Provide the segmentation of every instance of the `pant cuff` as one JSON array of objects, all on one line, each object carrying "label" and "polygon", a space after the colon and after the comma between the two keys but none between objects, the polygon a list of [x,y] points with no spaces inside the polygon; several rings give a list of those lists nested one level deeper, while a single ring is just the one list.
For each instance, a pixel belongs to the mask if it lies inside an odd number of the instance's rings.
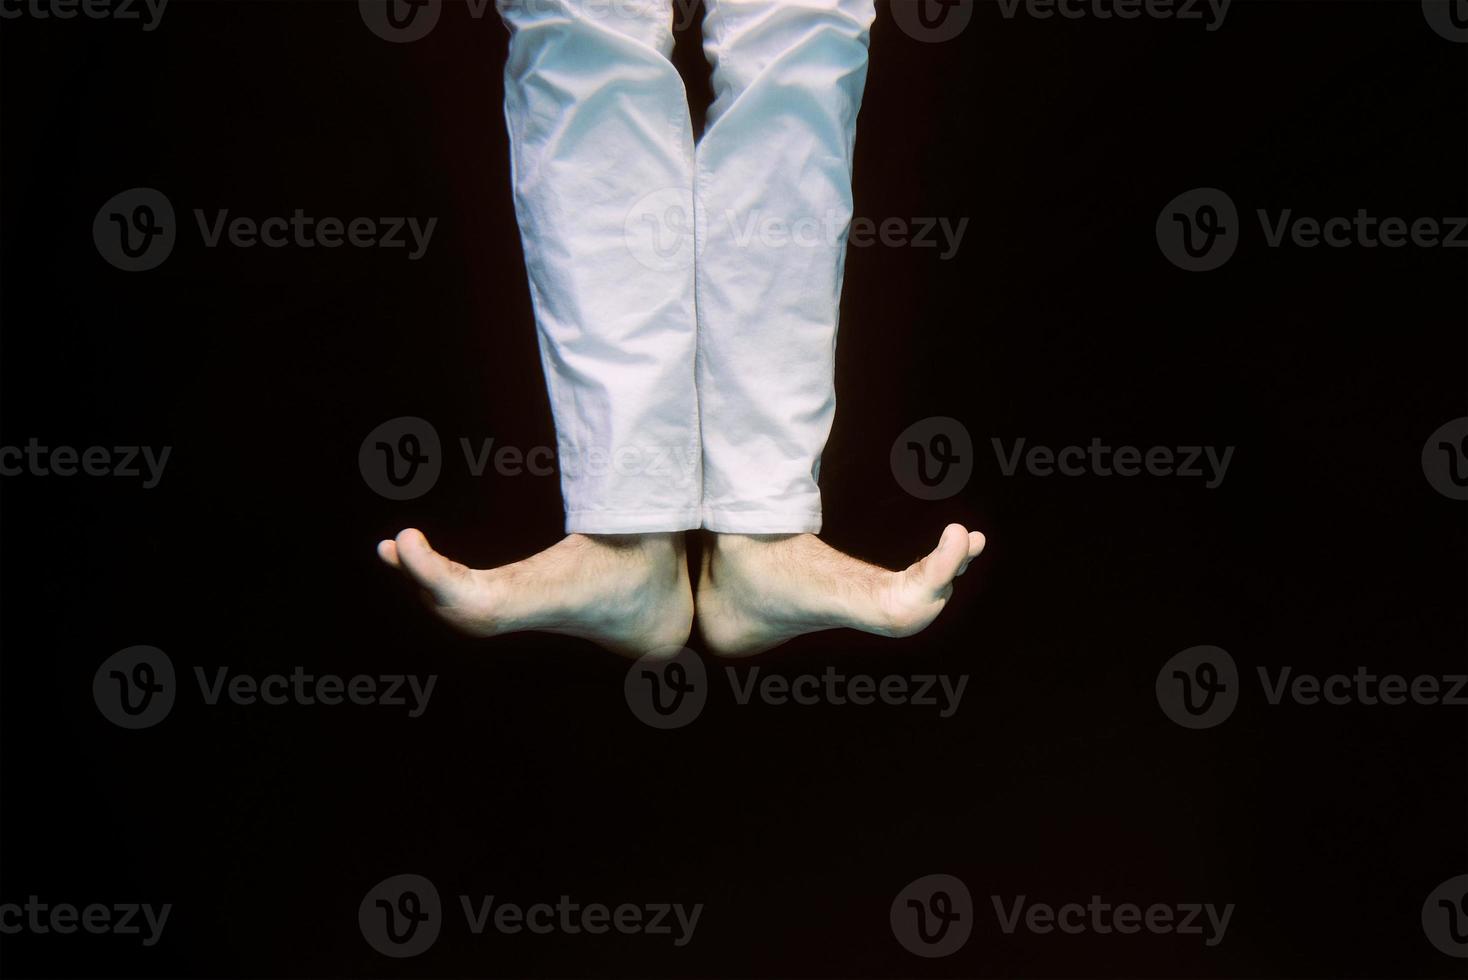
[{"label": "pant cuff", "polygon": [[818,510],[805,509],[790,511],[764,510],[746,510],[732,511],[715,508],[705,508],[702,517],[702,528],[717,533],[744,534],[781,534],[818,533],[822,526],[822,513]]},{"label": "pant cuff", "polygon": [[696,508],[653,512],[632,512],[587,510],[566,512],[565,533],[596,534],[630,534],[675,532],[695,529],[700,526],[700,511]]}]

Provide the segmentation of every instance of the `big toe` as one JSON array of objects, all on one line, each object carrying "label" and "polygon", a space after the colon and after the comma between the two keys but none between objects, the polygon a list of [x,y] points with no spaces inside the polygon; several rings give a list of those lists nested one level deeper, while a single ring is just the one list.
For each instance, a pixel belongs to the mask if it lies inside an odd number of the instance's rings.
[{"label": "big toe", "polygon": [[971,557],[972,545],[970,534],[961,524],[950,524],[945,529],[936,548],[918,564],[918,571],[923,585],[936,592],[944,590],[948,586]]},{"label": "big toe", "polygon": [[964,575],[971,561],[983,552],[986,542],[986,537],[980,532],[975,531],[968,534],[968,542],[967,555],[961,563],[957,572],[958,576]]},{"label": "big toe", "polygon": [[[384,542],[384,545],[391,544],[397,565],[405,570],[440,602],[448,600],[467,572],[465,567],[442,556],[433,549],[421,531],[411,528],[401,531],[393,542]],[[384,546],[379,545],[379,554],[383,552]]]}]

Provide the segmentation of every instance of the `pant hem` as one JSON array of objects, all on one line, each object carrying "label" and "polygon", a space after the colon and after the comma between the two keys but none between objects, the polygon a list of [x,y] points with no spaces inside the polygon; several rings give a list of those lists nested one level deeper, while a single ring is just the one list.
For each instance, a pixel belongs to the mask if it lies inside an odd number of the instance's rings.
[{"label": "pant hem", "polygon": [[822,516],[820,512],[803,511],[787,513],[764,511],[732,512],[706,509],[703,513],[702,528],[715,533],[744,534],[779,534],[818,533],[822,526]]},{"label": "pant hem", "polygon": [[681,511],[647,512],[617,512],[583,511],[567,512],[565,525],[566,533],[595,534],[621,534],[666,533],[697,529],[700,525],[700,513],[696,508]]}]

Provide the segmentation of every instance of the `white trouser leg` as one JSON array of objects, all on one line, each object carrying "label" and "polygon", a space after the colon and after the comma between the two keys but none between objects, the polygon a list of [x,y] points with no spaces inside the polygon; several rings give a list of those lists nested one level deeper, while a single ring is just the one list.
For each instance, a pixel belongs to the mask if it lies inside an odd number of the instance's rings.
[{"label": "white trouser leg", "polygon": [[819,460],[834,414],[834,351],[847,236],[852,215],[851,172],[856,122],[865,83],[874,0],[706,0],[705,49],[714,67],[715,101],[696,155],[695,190],[698,200],[698,375],[704,459],[703,527],[726,533],[794,533],[820,530]]},{"label": "white trouser leg", "polygon": [[693,270],[692,132],[684,85],[669,59],[673,44],[671,0],[499,0],[499,12],[511,31],[505,111],[511,141],[514,194],[559,449],[568,533],[631,533],[684,530],[700,524],[701,456],[695,376],[696,327]]}]

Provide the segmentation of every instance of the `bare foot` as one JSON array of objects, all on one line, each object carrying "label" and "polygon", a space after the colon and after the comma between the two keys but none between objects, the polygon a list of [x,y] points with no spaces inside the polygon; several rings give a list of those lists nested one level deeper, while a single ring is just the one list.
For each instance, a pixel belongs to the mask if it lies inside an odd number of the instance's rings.
[{"label": "bare foot", "polygon": [[906,569],[894,573],[843,554],[812,535],[715,535],[704,556],[696,600],[700,633],[712,652],[728,656],[746,656],[766,650],[806,633],[845,627],[890,637],[910,636],[929,626],[953,594],[953,581],[984,548],[985,536],[953,523],[946,528],[935,551]]},{"label": "bare foot", "polygon": [[430,605],[441,618],[469,635],[488,637],[523,631],[543,631],[585,638],[617,653],[635,657],[662,648],[683,646],[689,635],[693,610],[683,533],[597,536],[575,534],[523,561],[490,570],[470,569],[435,552],[418,529],[405,529],[393,540],[380,541],[377,554],[388,564],[403,571],[423,588]]}]

